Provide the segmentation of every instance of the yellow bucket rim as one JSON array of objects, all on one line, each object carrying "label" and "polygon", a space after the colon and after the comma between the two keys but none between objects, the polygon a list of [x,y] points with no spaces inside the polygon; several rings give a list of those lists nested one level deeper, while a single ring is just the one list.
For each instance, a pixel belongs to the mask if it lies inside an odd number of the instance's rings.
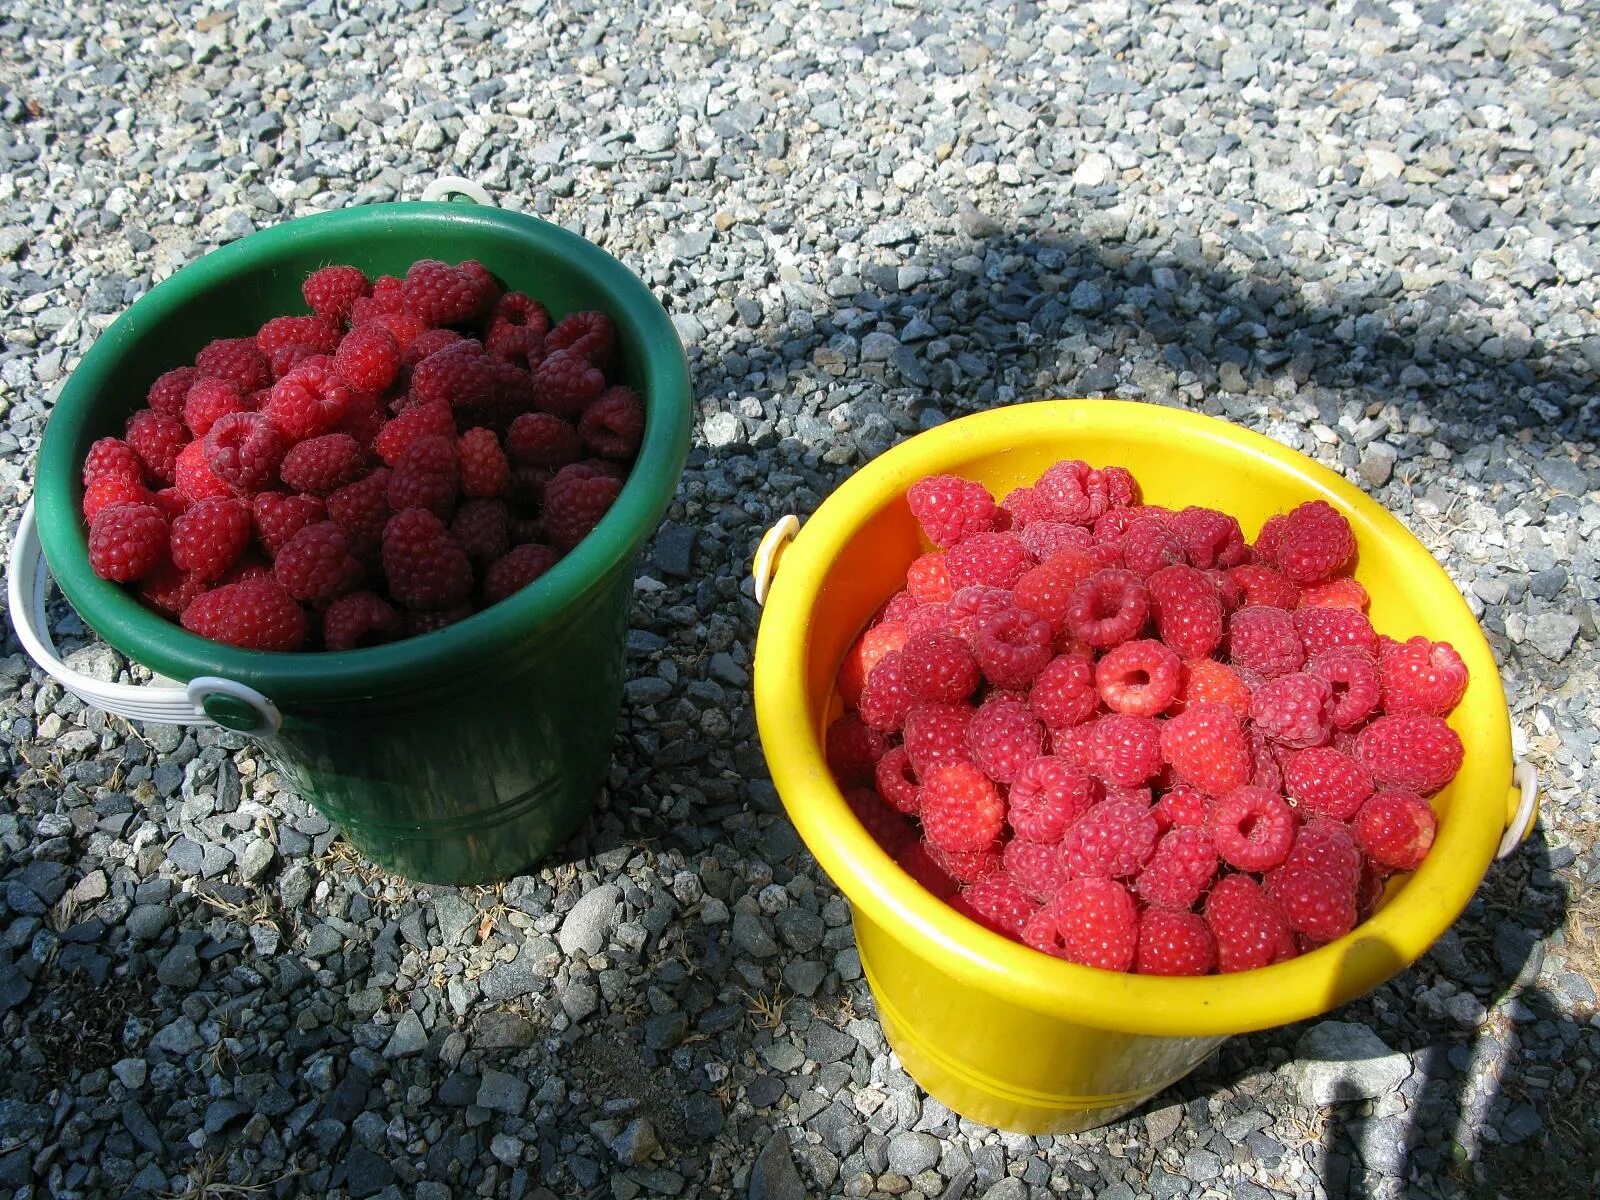
[{"label": "yellow bucket rim", "polygon": [[[765,597],[754,662],[754,698],[763,751],[780,798],[807,848],[854,906],[921,949],[927,961],[955,980],[1066,1021],[1121,1032],[1180,1037],[1227,1035],[1287,1024],[1329,1011],[1390,979],[1421,956],[1460,914],[1481,882],[1505,833],[1512,766],[1510,722],[1495,662],[1476,619],[1454,584],[1428,550],[1385,508],[1321,464],[1262,435],[1202,414],[1139,402],[1109,399],[1043,401],[1002,407],[948,422],[896,446],[858,471],[826,499],[786,548]],[[1303,482],[1307,499],[1324,498],[1347,515],[1363,548],[1379,541],[1405,564],[1412,587],[1427,590],[1435,601],[1428,637],[1453,643],[1476,684],[1449,719],[1466,743],[1467,757],[1430,855],[1375,915],[1344,937],[1285,963],[1234,974],[1171,978],[1116,973],[1059,960],[985,929],[932,895],[900,868],[853,816],[826,765],[820,732],[807,702],[807,625],[833,563],[868,515],[901,497],[912,482],[965,461],[1046,439],[1067,442],[1075,432],[1102,436],[1111,429],[1148,434],[1157,428],[1178,447],[1191,439],[1214,443]],[[1474,761],[1500,785],[1456,792]]]}]

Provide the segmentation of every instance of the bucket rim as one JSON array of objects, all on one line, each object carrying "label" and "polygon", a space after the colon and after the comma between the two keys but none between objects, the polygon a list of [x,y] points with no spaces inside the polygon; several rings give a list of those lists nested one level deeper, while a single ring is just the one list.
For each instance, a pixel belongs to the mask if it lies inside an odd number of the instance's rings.
[{"label": "bucket rim", "polygon": [[[763,610],[754,663],[755,707],[763,747],[779,796],[808,850],[855,906],[915,948],[930,965],[963,983],[1068,1022],[1127,1033],[1181,1037],[1227,1035],[1282,1025],[1323,1014],[1393,977],[1421,956],[1461,913],[1481,882],[1503,834],[1512,758],[1509,714],[1494,657],[1465,600],[1431,553],[1388,510],[1324,466],[1266,437],[1205,414],[1122,399],[1055,399],[1008,406],[960,418],[919,434],[867,464],[825,499],[787,548]],[[1466,742],[1467,758],[1490,779],[1478,792],[1452,792],[1451,809],[1425,862],[1375,915],[1344,937],[1286,962],[1246,972],[1182,978],[1116,973],[1056,959],[986,929],[933,896],[897,865],[852,815],[825,762],[819,715],[810,710],[807,625],[833,562],[869,515],[900,499],[911,482],[1039,438],[1067,441],[1076,433],[1101,436],[1112,430],[1141,433],[1180,446],[1193,440],[1219,445],[1249,460],[1254,469],[1290,475],[1305,487],[1306,499],[1325,498],[1349,517],[1363,546],[1376,539],[1405,562],[1410,588],[1427,591],[1435,614],[1428,636],[1452,642],[1468,666],[1472,685],[1450,720]]]},{"label": "bucket rim", "polygon": [[[65,597],[89,627],[115,649],[167,677],[186,681],[198,675],[220,675],[260,690],[276,703],[333,701],[424,684],[429,676],[463,663],[490,659],[580,605],[640,548],[666,512],[686,461],[691,437],[692,407],[687,357],[676,330],[659,301],[638,276],[604,249],[568,230],[519,211],[445,201],[404,201],[351,207],[285,221],[210,252],[152,288],[101,334],[61,389],[46,426],[36,466],[38,529],[46,560]],[[646,427],[638,455],[619,496],[594,530],[542,577],[506,599],[442,629],[374,647],[343,651],[264,652],[238,648],[200,637],[144,607],[124,586],[100,579],[90,570],[81,515],[80,444],[97,422],[99,396],[116,388],[119,371],[137,338],[163,323],[204,291],[225,286],[233,276],[269,266],[274,259],[324,249],[327,262],[347,260],[364,239],[402,234],[446,240],[453,231],[493,228],[521,239],[538,262],[587,279],[607,296],[607,312],[626,339],[639,346],[639,377],[633,381],[646,405]]]}]

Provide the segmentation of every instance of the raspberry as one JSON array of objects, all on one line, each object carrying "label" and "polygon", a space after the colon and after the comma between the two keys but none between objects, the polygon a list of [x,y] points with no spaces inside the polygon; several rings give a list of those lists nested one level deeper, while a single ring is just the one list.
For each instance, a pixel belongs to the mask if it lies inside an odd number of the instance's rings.
[{"label": "raspberry", "polygon": [[303,361],[311,358],[324,357],[319,351],[312,347],[296,343],[277,347],[267,356],[270,368],[271,379],[274,383],[288,374]]},{"label": "raspberry", "polygon": [[447,403],[440,399],[417,404],[403,411],[384,424],[374,442],[374,449],[382,460],[391,467],[397,464],[405,451],[413,441],[423,437],[455,438],[456,430],[455,418]]},{"label": "raspberry", "polygon": [[825,758],[838,786],[869,785],[875,780],[876,766],[887,750],[883,735],[867,726],[856,714],[846,713],[829,726],[825,739]]},{"label": "raspberry", "polygon": [[364,556],[375,551],[393,511],[387,500],[387,489],[390,473],[387,469],[380,468],[364,478],[333,491],[326,498],[327,516],[341,525],[350,533],[359,553]]},{"label": "raspberry", "polygon": [[1307,672],[1327,681],[1333,690],[1332,721],[1338,730],[1356,727],[1377,709],[1380,697],[1381,679],[1379,666],[1370,653],[1354,647],[1344,647],[1322,652],[1306,666]]},{"label": "raspberry", "polygon": [[1140,913],[1134,969],[1139,974],[1173,977],[1207,975],[1216,964],[1216,944],[1210,929],[1202,917],[1194,913],[1152,908]]},{"label": "raspberry", "polygon": [[381,275],[371,283],[370,296],[375,312],[397,312],[402,308],[403,280],[392,275]]},{"label": "raspberry", "polygon": [[375,324],[345,334],[334,357],[335,366],[340,375],[357,388],[376,393],[384,392],[397,376],[401,363],[401,352],[392,334]]},{"label": "raspberry", "polygon": [[1293,944],[1286,918],[1276,904],[1269,900],[1257,883],[1246,874],[1229,874],[1214,883],[1204,905],[1204,918],[1216,941],[1218,971],[1228,973],[1259,968],[1293,955]]},{"label": "raspberry", "polygon": [[948,604],[950,628],[959,635],[965,637],[970,641],[975,638],[978,624],[982,618],[1008,610],[1013,607],[1011,594],[1004,589],[985,587],[968,587],[954,591]]},{"label": "raspberry", "polygon": [[948,475],[923,478],[908,489],[906,497],[913,515],[930,541],[936,546],[948,549],[973,534],[989,532],[995,528],[998,511],[992,496],[982,484]]},{"label": "raspberry", "polygon": [[348,320],[356,300],[370,293],[370,284],[365,274],[355,266],[335,265],[322,268],[310,274],[302,285],[302,295],[314,314],[326,321],[341,325]]},{"label": "raspberry", "polygon": [[1023,930],[1023,941],[1035,948],[1068,961],[1112,971],[1127,972],[1134,963],[1138,937],[1137,907],[1125,887],[1108,878],[1084,878],[1066,881],[1049,903],[1035,913]]},{"label": "raspberry", "polygon": [[[902,849],[894,855],[901,868],[917,882],[937,898],[948,900],[959,891],[960,885],[933,856],[927,843],[916,840],[907,827],[908,833]],[[891,809],[871,792],[864,792],[863,796],[871,796],[884,815],[874,815],[874,821],[883,821],[889,818],[905,827],[905,819]],[[862,824],[872,831],[872,827],[864,817]],[[879,837],[880,844],[887,846],[883,838]]]},{"label": "raspberry", "polygon": [[168,561],[168,519],[154,504],[125,502],[108,505],[99,509],[90,524],[88,539],[88,557],[92,569],[99,578],[123,582],[136,581],[149,575]]},{"label": "raspberry", "polygon": [[402,616],[404,637],[416,637],[442,629],[466,619],[476,611],[471,602],[465,601],[444,609],[419,611],[407,609]]},{"label": "raspberry", "polygon": [[191,439],[188,430],[180,419],[143,408],[131,415],[125,427],[125,443],[136,455],[145,475],[164,484],[171,484],[175,476],[176,457]]},{"label": "raspberry", "polygon": [[637,394],[631,388],[616,386],[606,390],[582,412],[578,428],[584,444],[597,456],[621,461],[631,461],[637,453],[642,440],[645,424],[645,410]]},{"label": "raspberry", "polygon": [[491,330],[497,325],[526,330],[542,342],[550,330],[551,322],[548,312],[542,303],[520,292],[512,291],[502,295],[494,305],[491,321]]},{"label": "raspberry", "polygon": [[1293,613],[1294,624],[1301,637],[1308,658],[1330,649],[1342,646],[1352,646],[1376,653],[1377,636],[1365,614],[1358,609],[1343,607],[1301,607]]},{"label": "raspberry", "polygon": [[251,338],[216,339],[201,350],[196,358],[196,366],[201,375],[230,382],[243,394],[248,394],[271,383],[270,364]]},{"label": "raspberry", "polygon": [[507,507],[500,500],[466,500],[459,505],[451,521],[450,531],[477,567],[484,568],[505,554],[510,547]]},{"label": "raspberry", "polygon": [[599,474],[586,464],[578,463],[561,468],[544,488],[544,518],[551,542],[562,552],[571,551],[599,523],[619,495],[623,485],[616,478]]},{"label": "raspberry", "polygon": [[1003,844],[998,840],[975,851],[951,852],[931,843],[927,847],[928,855],[946,874],[960,884],[971,884],[1001,871],[1003,866]]},{"label": "raspberry", "polygon": [[914,770],[919,778],[925,780],[931,771],[942,765],[970,760],[967,738],[967,730],[976,710],[968,705],[914,704],[905,714],[903,724],[904,744]]},{"label": "raspberry", "polygon": [[280,434],[264,415],[253,412],[237,412],[221,417],[210,428],[205,438],[205,460],[213,475],[238,495],[251,496],[269,486],[277,477],[286,452],[286,447]]},{"label": "raspberry", "polygon": [[1252,762],[1249,745],[1237,714],[1226,705],[1214,703],[1190,704],[1184,712],[1168,720],[1161,728],[1160,744],[1163,757],[1183,780],[1211,796],[1224,796],[1249,782],[1252,774]]},{"label": "raspberry", "polygon": [[879,757],[873,768],[873,781],[880,795],[898,811],[911,815],[918,811],[920,804],[920,784],[912,770],[908,751],[903,745],[890,748]]},{"label": "raspberry", "polygon": [[1227,635],[1229,655],[1234,666],[1250,669],[1269,679],[1299,670],[1305,661],[1304,649],[1290,613],[1282,609],[1267,607],[1247,607],[1237,611],[1229,618]]},{"label": "raspberry", "polygon": [[1024,688],[1050,663],[1052,655],[1052,637],[1048,622],[1022,609],[1009,608],[978,619],[971,641],[973,655],[985,678],[997,688]]},{"label": "raspberry", "polygon": [[381,644],[393,640],[401,634],[403,627],[401,615],[381,597],[371,591],[359,591],[346,594],[333,601],[323,613],[322,629],[325,648],[330,651],[342,651]]},{"label": "raspberry", "polygon": [[1212,585],[1221,604],[1225,615],[1229,614],[1246,605],[1246,592],[1231,576],[1229,571],[1214,569],[1202,572]]},{"label": "raspberry", "polygon": [[327,519],[326,506],[322,500],[309,496],[264,492],[255,496],[252,501],[253,524],[256,537],[269,556],[274,557],[289,540],[306,527]]},{"label": "raspberry", "polygon": [[1122,714],[1112,714],[1095,722],[1089,741],[1090,770],[1106,782],[1124,786],[1139,786],[1156,777],[1161,770],[1163,763],[1160,746],[1161,726],[1151,718]]},{"label": "raspberry", "polygon": [[295,443],[330,433],[341,423],[351,396],[351,388],[334,370],[329,359],[320,357],[304,360],[273,386],[271,395],[262,410],[289,443]]},{"label": "raspberry", "polygon": [[882,732],[894,732],[901,728],[913,702],[905,687],[901,670],[901,656],[898,650],[886,654],[871,668],[860,697],[859,710],[864,721],[870,726]]},{"label": "raspberry", "polygon": [[442,519],[448,519],[454,511],[460,488],[459,469],[456,448],[451,439],[440,437],[423,437],[412,440],[396,463],[388,481],[387,496],[390,506],[397,512],[410,508],[425,508]]},{"label": "raspberry", "polygon": [[1006,589],[1013,587],[1033,563],[1031,557],[1015,535],[1007,533],[972,533],[947,552],[945,561],[952,588],[957,590],[970,586],[982,586]]},{"label": "raspberry", "polygon": [[1316,868],[1345,879],[1354,887],[1362,876],[1362,854],[1351,828],[1342,821],[1324,817],[1315,817],[1298,829],[1285,864]]},{"label": "raspberry", "polygon": [[1403,791],[1381,791],[1371,796],[1357,814],[1354,823],[1355,836],[1362,850],[1375,862],[1382,866],[1402,870],[1413,870],[1420,866],[1434,841],[1437,819],[1431,807],[1417,795]]},{"label": "raspberry", "polygon": [[145,467],[138,453],[122,439],[107,437],[96,440],[91,446],[86,458],[82,474],[82,482],[86,488],[103,479],[120,479],[135,485],[142,485]]},{"label": "raspberry", "polygon": [[252,579],[223,585],[198,596],[182,612],[181,623],[184,628],[200,636],[248,649],[279,651],[297,651],[305,642],[309,630],[305,612],[277,583],[264,579]]},{"label": "raspberry", "polygon": [[523,413],[511,422],[506,435],[506,450],[511,461],[524,465],[559,468],[577,460],[582,451],[582,440],[576,429],[568,422],[548,413]]},{"label": "raspberry", "polygon": [[1275,742],[1293,749],[1303,749],[1326,744],[1332,735],[1333,694],[1331,685],[1316,675],[1304,672],[1296,672],[1270,680],[1254,691],[1251,704],[1251,716],[1257,727]]},{"label": "raspberry", "polygon": [[1334,576],[1350,562],[1356,551],[1355,537],[1347,518],[1325,501],[1317,500],[1302,504],[1288,514],[1272,560],[1290,581],[1300,585],[1320,583]]},{"label": "raspberry", "polygon": [[1023,529],[1020,535],[1025,547],[1042,563],[1063,551],[1072,550],[1087,554],[1093,549],[1095,542],[1091,532],[1079,526],[1050,520],[1039,519],[1030,521]]},{"label": "raspberry", "polygon": [[1462,764],[1463,748],[1461,738],[1442,718],[1424,714],[1379,716],[1359,732],[1355,744],[1355,758],[1370,770],[1377,783],[1427,796],[1441,789],[1452,780]]},{"label": "raspberry", "polygon": [[550,546],[534,543],[528,543],[515,547],[491,565],[484,577],[484,596],[487,604],[496,603],[520,590],[547,572],[559,559],[559,555]]},{"label": "raspberry", "polygon": [[1252,765],[1251,786],[1264,788],[1276,795],[1282,795],[1282,778],[1277,749],[1264,733],[1253,724],[1246,724],[1245,731],[1250,747]]},{"label": "raspberry", "polygon": [[1014,880],[1004,874],[991,874],[968,886],[951,901],[952,907],[990,930],[1015,939],[1020,938],[1024,927],[1038,907]]},{"label": "raspberry", "polygon": [[493,310],[501,294],[499,285],[490,271],[480,262],[474,259],[465,259],[458,265],[457,270],[471,281],[477,289],[480,301],[478,312],[487,313]]},{"label": "raspberry", "polygon": [[887,653],[901,649],[908,639],[906,628],[898,623],[890,622],[865,630],[850,647],[838,671],[837,686],[847,705],[854,707],[858,706],[863,685],[872,668]]},{"label": "raspberry", "polygon": [[172,522],[170,542],[172,562],[180,569],[194,572],[204,579],[217,579],[237,560],[247,547],[252,531],[251,510],[243,501],[232,498],[211,498],[198,501]]},{"label": "raspberry", "polygon": [[84,518],[92,523],[99,513],[113,505],[128,504],[150,505],[157,503],[157,498],[138,479],[117,475],[101,475],[85,489],[82,506]]},{"label": "raspberry", "polygon": [[1107,799],[1093,806],[1068,828],[1060,843],[1063,863],[1069,877],[1128,877],[1137,874],[1150,860],[1159,836],[1159,827],[1150,805],[1133,799]]},{"label": "raspberry", "polygon": [[1103,473],[1094,471],[1087,463],[1077,460],[1059,462],[1046,470],[1035,484],[1035,494],[1054,520],[1089,527],[1112,506],[1108,482]]},{"label": "raspberry", "polygon": [[1030,898],[1047,903],[1069,876],[1057,842],[1041,843],[1018,837],[1006,843],[1002,856],[1003,870]]},{"label": "raspberry", "polygon": [[1369,605],[1370,599],[1364,587],[1353,578],[1344,577],[1333,579],[1323,583],[1310,585],[1301,590],[1298,607],[1303,608],[1323,607],[1330,608],[1353,608],[1365,612]]},{"label": "raspberry", "polygon": [[1284,914],[1291,929],[1321,943],[1334,940],[1349,932],[1356,922],[1356,884],[1333,873],[1308,866],[1287,864],[1268,873],[1265,878],[1265,892],[1270,901],[1276,903]]},{"label": "raspberry", "polygon": [[384,528],[382,542],[382,563],[392,597],[406,608],[426,612],[448,609],[465,601],[472,591],[473,572],[465,552],[454,540],[437,516],[425,509],[410,508],[395,513]]},{"label": "raspberry", "polygon": [[541,361],[534,373],[534,403],[538,410],[567,418],[576,418],[603,393],[606,387],[604,374],[580,354],[572,350],[561,350],[551,353]]},{"label": "raspberry", "polygon": [[981,681],[977,664],[965,640],[947,632],[934,632],[909,637],[901,651],[901,675],[908,693],[913,701],[956,703],[967,700]]},{"label": "raspberry", "polygon": [[1014,775],[1008,795],[1008,820],[1019,838],[1038,843],[1055,843],[1060,841],[1069,827],[1095,803],[1098,797],[1095,783],[1086,773],[1065,759],[1052,756],[1035,757]]},{"label": "raspberry", "polygon": [[1285,794],[1299,809],[1344,821],[1352,817],[1373,791],[1373,781],[1367,769],[1353,759],[1331,748],[1319,747],[1302,750],[1290,756],[1283,771]]},{"label": "raspberry", "polygon": [[956,762],[935,768],[927,774],[921,793],[920,808],[924,834],[933,846],[952,852],[977,851],[989,846],[999,835],[1004,825],[1005,807],[992,781],[976,766],[970,763]]},{"label": "raspberry", "polygon": [[308,347],[320,355],[333,355],[337,349],[342,333],[338,325],[319,316],[284,316],[271,319],[261,326],[255,337],[256,349],[269,357],[284,347],[297,345]]},{"label": "raspberry", "polygon": [[1180,676],[1179,692],[1172,711],[1179,712],[1196,705],[1211,703],[1227,705],[1242,719],[1249,716],[1252,694],[1250,686],[1234,669],[1213,659],[1199,658],[1184,664]]},{"label": "raspberry", "polygon": [[1212,809],[1209,831],[1214,845],[1220,856],[1232,866],[1249,871],[1266,871],[1282,863],[1288,854],[1293,840],[1295,827],[1293,812],[1278,795],[1264,788],[1246,785],[1238,788],[1217,800]]},{"label": "raspberry", "polygon": [[509,465],[494,433],[485,428],[475,428],[464,433],[456,444],[462,495],[472,499],[482,499],[500,496],[505,490],[509,476]]},{"label": "raspberry", "polygon": [[1289,527],[1288,513],[1280,513],[1268,518],[1263,524],[1252,546],[1256,563],[1270,564],[1275,563],[1278,550]]},{"label": "raspberry", "polygon": [[908,591],[924,604],[948,601],[954,594],[942,553],[935,552],[919,556],[908,569],[906,579]]},{"label": "raspberry", "polygon": [[[1140,493],[1137,483],[1130,471],[1125,468],[1113,465],[1102,469],[1099,473],[1100,485],[1107,495],[1109,504],[1114,507],[1131,507],[1139,505]],[[1153,509],[1157,506],[1146,506]]]},{"label": "raspberry", "polygon": [[412,373],[411,394],[418,402],[443,401],[455,412],[477,413],[494,407],[498,398],[499,378],[496,361],[484,356],[480,344],[470,340],[461,340],[431,355],[418,364]]},{"label": "raspberry", "polygon": [[967,744],[973,761],[997,783],[1010,783],[1025,766],[1044,752],[1044,729],[1024,702],[996,692],[980,705],[967,727]]},{"label": "raspberry", "polygon": [[1008,493],[1000,505],[1003,514],[1009,515],[1010,523],[1009,528],[1020,531],[1048,517],[1048,511],[1039,500],[1033,487],[1019,487]]},{"label": "raspberry", "polygon": [[1014,602],[1018,608],[1033,612],[1045,619],[1055,634],[1066,628],[1068,612],[1073,593],[1082,582],[1095,572],[1096,564],[1088,554],[1075,549],[1066,549],[1059,552],[1023,573],[1016,582],[1013,591]]},{"label": "raspberry", "polygon": [[1097,718],[1076,725],[1051,729],[1051,751],[1054,756],[1063,758],[1082,769],[1094,773],[1091,753],[1094,734],[1098,722]]},{"label": "raspberry", "polygon": [[602,370],[609,370],[615,355],[615,330],[611,319],[601,312],[586,311],[569,314],[551,328],[543,340],[548,351],[569,351],[579,355]]},{"label": "raspberry", "polygon": [[[1141,516],[1130,520],[1120,540],[1124,562],[1127,568],[1143,579],[1164,568],[1185,563],[1186,557],[1182,541],[1160,519],[1152,516]],[[1132,510],[1118,509],[1112,513],[1124,513]]]},{"label": "raspberry", "polygon": [[207,590],[208,583],[192,572],[185,572],[173,566],[168,559],[141,579],[138,586],[138,594],[141,601],[156,611],[175,620],[192,601]]},{"label": "raspberry", "polygon": [[1390,714],[1420,714],[1443,716],[1449,713],[1464,695],[1468,680],[1467,667],[1452,646],[1445,642],[1435,643],[1424,637],[1419,636],[1385,649],[1378,661],[1383,710]]},{"label": "raspberry", "polygon": [[1207,829],[1193,826],[1179,826],[1162,835],[1150,860],[1138,877],[1135,888],[1146,903],[1167,908],[1187,909],[1193,905],[1210,883],[1218,868],[1218,857]]},{"label": "raspberry", "polygon": [[1179,827],[1205,827],[1210,819],[1211,800],[1205,793],[1189,785],[1180,783],[1165,792],[1155,807],[1155,814],[1158,824],[1163,830]]},{"label": "raspberry", "polygon": [[1142,580],[1132,572],[1120,569],[1106,569],[1096,572],[1077,586],[1070,599],[1067,614],[1067,627],[1075,638],[1093,647],[1105,649],[1137,637],[1145,625],[1149,610],[1149,594]]},{"label": "raspberry", "polygon": [[1258,563],[1238,565],[1226,571],[1227,578],[1244,591],[1244,607],[1270,607],[1291,610],[1297,607],[1302,595],[1296,585],[1272,567]]},{"label": "raspberry", "polygon": [[1189,566],[1173,565],[1155,572],[1144,581],[1149,595],[1149,610],[1159,638],[1184,659],[1198,659],[1210,655],[1221,644],[1225,618],[1222,604],[1212,583],[1203,572]]},{"label": "raspberry", "polygon": [[[414,368],[437,352],[466,341],[462,334],[452,329],[434,328],[425,328],[413,338],[403,351],[400,364],[404,368]],[[385,332],[389,332],[386,327],[380,326]],[[391,339],[394,334],[390,332]]]},{"label": "raspberry", "polygon": [[1171,515],[1169,511],[1152,506],[1136,511],[1125,508],[1110,508],[1093,522],[1092,537],[1096,544],[1120,544],[1136,521],[1148,518],[1162,525],[1165,516]]},{"label": "raspberry", "polygon": [[200,371],[192,367],[181,367],[166,372],[157,378],[148,390],[146,402],[149,408],[163,415],[181,417],[188,393],[201,376]]},{"label": "raspberry", "polygon": [[406,273],[401,290],[402,309],[430,325],[449,326],[468,324],[481,314],[486,306],[481,281],[472,274],[439,261],[425,259],[413,263]]},{"label": "raspberry", "polygon": [[1168,526],[1180,537],[1188,562],[1193,566],[1204,569],[1234,567],[1246,561],[1248,550],[1236,518],[1214,509],[1190,506],[1168,519]]},{"label": "raspberry", "polygon": [[207,460],[207,445],[202,439],[188,443],[176,458],[174,470],[175,486],[179,493],[191,501],[215,497],[225,497],[233,494],[230,486],[213,472]]},{"label": "raspberry", "polygon": [[1054,732],[1089,720],[1099,709],[1099,694],[1094,685],[1094,668],[1087,659],[1076,655],[1061,655],[1046,665],[1036,678],[1029,693],[1029,702],[1035,714]]},{"label": "raspberry", "polygon": [[428,332],[428,324],[412,314],[397,311],[376,314],[369,323],[385,330],[393,337],[403,356],[402,361],[403,365],[407,364],[406,356],[414,344]]},{"label": "raspberry", "polygon": [[1176,697],[1181,660],[1161,642],[1147,639],[1122,643],[1109,651],[1100,659],[1095,668],[1096,688],[1108,708],[1113,712],[1152,717],[1164,712]]},{"label": "raspberry", "polygon": [[352,590],[360,583],[364,570],[362,563],[352,555],[349,536],[337,522],[325,521],[306,526],[290,538],[277,553],[272,570],[274,579],[295,599],[305,601],[330,600]]},{"label": "raspberry", "polygon": [[353,438],[344,433],[332,433],[306,439],[291,447],[283,457],[278,473],[285,485],[296,491],[316,496],[326,496],[334,491],[363,477],[367,470],[366,458]]},{"label": "raspberry", "polygon": [[184,402],[182,418],[195,438],[204,437],[216,420],[227,414],[248,411],[250,407],[235,384],[225,380],[202,377],[194,384]]}]

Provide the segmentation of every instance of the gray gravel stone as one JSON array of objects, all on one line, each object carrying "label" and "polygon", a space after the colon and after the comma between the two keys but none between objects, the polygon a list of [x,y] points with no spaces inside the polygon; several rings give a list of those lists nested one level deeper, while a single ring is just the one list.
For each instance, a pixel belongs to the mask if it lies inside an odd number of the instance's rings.
[{"label": "gray gravel stone", "polygon": [[517,1076],[497,1070],[488,1070],[483,1073],[474,1101],[479,1107],[512,1115],[519,1115],[527,1104],[529,1085]]},{"label": "gray gravel stone", "polygon": [[1388,1094],[1410,1075],[1413,1066],[1406,1055],[1394,1052],[1366,1026],[1350,1022],[1324,1021],[1311,1028],[1296,1045],[1297,1060],[1290,1068],[1302,1102],[1314,1106],[1368,1099]]},{"label": "gray gravel stone", "polygon": [[583,894],[563,921],[557,939],[563,953],[570,955],[581,951],[587,954],[597,954],[604,946],[607,938],[620,918],[621,892],[616,886],[607,884],[591,890]]},{"label": "gray gravel stone", "polygon": [[805,1200],[808,1194],[796,1170],[787,1137],[781,1130],[770,1136],[751,1169],[748,1190],[749,1200]]}]

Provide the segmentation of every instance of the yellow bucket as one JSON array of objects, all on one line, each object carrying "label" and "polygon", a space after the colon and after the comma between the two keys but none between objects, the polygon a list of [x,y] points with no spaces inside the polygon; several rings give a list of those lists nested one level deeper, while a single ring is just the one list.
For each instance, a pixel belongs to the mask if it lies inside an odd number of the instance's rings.
[{"label": "yellow bucket", "polygon": [[[975,1121],[1024,1134],[1057,1134],[1095,1127],[1126,1113],[1193,1070],[1227,1036],[1301,1020],[1328,1011],[1386,981],[1421,956],[1462,911],[1496,854],[1512,851],[1534,822],[1537,790],[1531,768],[1513,765],[1509,718],[1496,664],[1465,601],[1426,549],[1380,505],[1318,464],[1265,438],[1203,415],[1138,403],[1072,400],[1016,405],[960,419],[913,438],[875,460],[840,487],[800,530],[789,516],[764,539],[755,567],[757,598],[765,603],[755,659],[755,701],[765,755],[788,814],[810,851],[851,902],[860,958],[888,1040],[912,1078],[951,1109]],[[1271,514],[1319,497],[1350,517],[1361,551],[1355,574],[1371,595],[1370,615],[1379,631],[1449,640],[1471,670],[1468,692],[1450,719],[1467,750],[1456,781],[1433,800],[1440,821],[1434,849],[1418,872],[1393,884],[1379,911],[1351,934],[1297,959],[1248,973],[1195,979],[1116,974],[1057,960],[990,932],[934,898],[889,858],[856,820],[828,774],[823,731],[840,710],[833,679],[845,651],[881,602],[901,587],[908,564],[927,548],[902,496],[911,484],[928,474],[951,473],[982,482],[999,498],[1064,457],[1129,467],[1150,504],[1216,506],[1236,515],[1249,535]]]}]

